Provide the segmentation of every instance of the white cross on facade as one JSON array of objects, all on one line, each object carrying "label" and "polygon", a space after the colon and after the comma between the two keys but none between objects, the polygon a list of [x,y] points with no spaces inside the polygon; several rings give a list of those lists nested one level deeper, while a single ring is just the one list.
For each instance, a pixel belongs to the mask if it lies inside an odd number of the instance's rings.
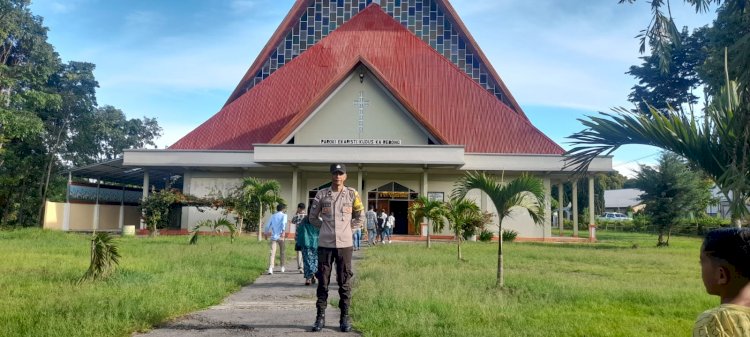
[{"label": "white cross on facade", "polygon": [[360,91],[359,98],[354,101],[354,107],[358,109],[359,117],[358,123],[359,139],[362,139],[362,135],[364,130],[364,115],[365,109],[369,107],[369,101],[365,100],[363,91]]}]

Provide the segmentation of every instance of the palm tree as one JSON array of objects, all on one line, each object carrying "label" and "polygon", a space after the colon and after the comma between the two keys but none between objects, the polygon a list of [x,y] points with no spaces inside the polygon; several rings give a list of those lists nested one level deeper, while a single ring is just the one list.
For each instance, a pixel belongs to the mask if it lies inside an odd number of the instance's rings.
[{"label": "palm tree", "polygon": [[475,224],[484,222],[484,217],[479,207],[473,201],[461,198],[462,199],[451,198],[445,205],[447,211],[445,215],[449,222],[449,226],[456,236],[458,259],[462,260],[461,242],[463,239],[463,234],[467,227]]},{"label": "palm tree", "polygon": [[650,145],[676,153],[686,159],[690,164],[703,170],[716,184],[731,204],[732,219],[737,226],[741,226],[742,217],[749,215],[746,205],[750,196],[750,113],[748,109],[748,98],[743,102],[738,94],[738,85],[727,80],[728,87],[722,89],[721,97],[716,98],[706,110],[704,121],[700,122],[693,117],[673,110],[671,114],[664,115],[650,107],[650,117],[643,114],[634,114],[623,108],[614,109],[615,114],[600,113],[605,117],[589,116],[587,120],[580,120],[587,129],[569,136],[574,147],[565,154],[571,157],[566,166],[574,166],[579,171],[585,171],[593,159],[602,154],[608,155],[623,145],[632,144]]},{"label": "palm tree", "polygon": [[272,180],[265,181],[251,177],[250,177],[243,180],[242,188],[244,193],[244,199],[249,203],[255,203],[258,207],[259,211],[258,226],[258,241],[262,241],[262,219],[266,209],[271,210],[277,203],[283,203],[283,200],[280,196],[280,185],[278,181]]},{"label": "palm tree", "polygon": [[[471,189],[479,189],[488,195],[492,201],[497,211],[499,228],[498,233],[502,233],[502,224],[504,219],[510,217],[513,210],[519,207],[525,209],[535,224],[541,224],[544,219],[545,191],[542,181],[537,178],[524,174],[506,184],[499,182],[493,177],[484,173],[470,172],[456,182],[452,195],[453,198],[463,198]],[[503,249],[503,240],[499,237],[497,276],[496,287],[504,288]]]},{"label": "palm tree", "polygon": [[446,212],[445,203],[441,201],[432,201],[424,196],[419,196],[409,208],[409,212],[414,224],[419,228],[419,220],[425,218],[428,220],[427,243],[427,248],[431,248],[431,227],[434,227],[434,231],[442,231],[444,224],[444,219]]}]

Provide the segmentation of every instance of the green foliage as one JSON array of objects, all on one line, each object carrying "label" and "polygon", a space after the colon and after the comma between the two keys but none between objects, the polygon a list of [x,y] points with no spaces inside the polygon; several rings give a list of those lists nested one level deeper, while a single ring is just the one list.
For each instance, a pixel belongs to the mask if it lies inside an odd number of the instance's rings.
[{"label": "green foliage", "polygon": [[631,66],[627,73],[633,76],[638,80],[638,84],[633,87],[628,99],[637,107],[637,111],[649,114],[649,105],[664,114],[668,114],[671,108],[684,112],[684,105],[692,106],[698,102],[698,97],[692,93],[702,83],[697,73],[697,67],[705,61],[706,56],[702,48],[705,43],[703,29],[690,35],[685,27],[680,34],[681,43],[674,48],[670,56],[670,61],[666,69],[660,68],[660,58],[657,54],[641,57],[643,63],[639,66]]},{"label": "green foliage", "polygon": [[126,119],[122,112],[110,106],[98,108],[95,94],[98,84],[94,75],[95,66],[90,63],[72,61],[64,64],[47,39],[47,28],[43,26],[42,18],[32,14],[29,8],[30,0],[1,0],[0,5],[0,226],[31,226],[39,224],[44,212],[44,202],[49,199],[60,200],[64,196],[65,180],[57,178],[58,172],[75,165],[87,165],[103,159],[112,159],[121,154],[123,149],[153,145],[153,140],[162,133],[155,119]]},{"label": "green foliage", "polygon": [[[260,222],[266,211],[272,211],[278,204],[286,202],[281,198],[280,193],[281,188],[279,182],[274,180],[262,180],[254,177],[244,178],[239,191],[234,194],[236,199],[241,203],[247,204],[254,204],[258,211],[257,224],[257,237],[258,241],[262,241],[262,225]],[[250,206],[243,206],[239,209],[245,214],[250,210]]]},{"label": "green foliage", "polygon": [[[427,231],[427,248],[431,247],[431,231],[441,232],[443,230],[445,223],[445,217],[447,216],[448,210],[444,202],[435,200],[429,200],[426,196],[420,195],[412,204],[409,208],[409,215],[411,218],[417,232],[421,231],[421,219],[425,218],[428,222]],[[457,199],[463,199],[462,197]]]},{"label": "green foliage", "polygon": [[182,200],[182,194],[177,190],[173,190],[163,189],[165,190],[152,191],[145,200],[142,201],[140,208],[144,218],[144,220],[152,236],[156,234],[158,229],[167,227],[169,220],[169,213],[171,208]]},{"label": "green foliage", "polygon": [[78,281],[79,284],[86,281],[95,281],[101,279],[110,275],[119,263],[120,256],[117,245],[112,236],[105,232],[94,233],[90,243],[91,247],[90,258],[90,264],[88,269],[82,277]]},{"label": "green foliage", "polygon": [[494,236],[494,233],[486,229],[482,229],[479,234],[478,236],[478,240],[482,242],[491,242]]},{"label": "green foliage", "polygon": [[[750,195],[750,122],[750,114],[739,112],[739,100],[736,83],[730,82],[725,94],[715,100],[707,110],[705,122],[700,123],[694,118],[676,111],[666,115],[652,108],[650,116],[642,115],[633,115],[623,108],[615,109],[616,114],[601,113],[601,117],[590,116],[587,120],[580,120],[587,129],[569,136],[574,147],[565,154],[570,156],[568,166],[575,166],[577,170],[585,170],[592,159],[601,154],[610,154],[621,146],[628,144],[638,144],[655,146],[675,153],[686,159],[692,166],[702,169],[705,174],[712,179],[731,202],[732,215],[739,218],[748,214],[744,204]],[[727,197],[732,191],[732,198]]]},{"label": "green foliage", "polygon": [[191,237],[188,244],[193,245],[197,244],[200,229],[204,227],[209,228],[213,232],[221,234],[225,227],[230,233],[230,242],[234,243],[237,232],[237,226],[225,218],[221,218],[214,220],[205,220],[200,222],[193,228]]},{"label": "green foliage", "polygon": [[[700,201],[710,197],[710,190],[702,182],[700,175],[692,171],[677,155],[665,151],[659,159],[658,167],[653,168],[645,165],[641,166],[636,178],[636,186],[644,192],[640,197],[646,206],[644,211],[649,217],[659,233],[658,246],[668,246],[672,226],[676,224],[676,220],[686,214],[698,211],[704,212],[706,205]],[[663,235],[667,236],[666,241]]]},{"label": "green foliage", "polygon": [[[187,248],[183,236],[163,236],[146,240],[136,237],[122,237],[117,239],[118,250],[122,257],[116,271],[103,281],[76,283],[88,264],[90,235],[84,235],[34,229],[0,230],[0,272],[0,336],[7,337],[39,336],[120,337],[146,331],[174,318],[221,303],[223,299],[255,280],[267,267],[267,245],[243,236],[237,238],[237,244],[232,244],[224,237],[201,237],[201,244]],[[293,247],[287,245],[287,254],[293,254]]]},{"label": "green foliage", "polygon": [[507,229],[502,231],[502,235],[501,236],[503,241],[508,242],[513,242],[516,238],[518,234],[518,232],[514,230],[507,230]]},{"label": "green foliage", "polygon": [[[544,221],[545,189],[541,180],[532,176],[525,174],[507,183],[503,181],[497,181],[495,177],[484,173],[472,172],[467,173],[455,183],[452,198],[463,199],[470,190],[477,189],[487,194],[497,209],[499,233],[503,230],[502,224],[504,219],[508,217],[514,209],[520,208],[525,210],[534,223],[540,224]],[[503,240],[498,240],[498,262],[496,287],[504,288],[503,253]]]},{"label": "green foliage", "polygon": [[466,236],[466,232],[475,233],[477,229],[483,229],[488,224],[492,222],[492,214],[488,213],[483,213],[474,201],[463,199],[459,199],[451,198],[448,202],[444,204],[445,210],[445,216],[448,220],[449,226],[455,235],[457,243],[458,259],[462,261],[461,243],[462,239]]}]

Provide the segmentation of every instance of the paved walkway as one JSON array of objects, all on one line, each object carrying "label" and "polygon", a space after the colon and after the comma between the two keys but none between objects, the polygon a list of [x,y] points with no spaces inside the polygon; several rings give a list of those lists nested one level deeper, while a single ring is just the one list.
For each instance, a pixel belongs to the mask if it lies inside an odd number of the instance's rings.
[{"label": "paved walkway", "polygon": [[[166,323],[145,334],[137,334],[133,336],[162,337],[247,336],[329,336],[334,337],[361,336],[357,333],[343,333],[338,330],[339,308],[329,305],[326,312],[326,329],[318,333],[309,332],[315,317],[315,285],[305,286],[303,277],[296,269],[296,260],[292,256],[287,258],[286,272],[281,274],[278,265],[273,275],[260,275],[253,284],[244,287],[238,292],[229,296],[220,304],[207,309],[189,314],[174,321]],[[338,301],[338,289],[333,272],[329,289],[329,303]],[[355,251],[353,259],[356,280],[356,264],[362,257],[362,251]]]}]

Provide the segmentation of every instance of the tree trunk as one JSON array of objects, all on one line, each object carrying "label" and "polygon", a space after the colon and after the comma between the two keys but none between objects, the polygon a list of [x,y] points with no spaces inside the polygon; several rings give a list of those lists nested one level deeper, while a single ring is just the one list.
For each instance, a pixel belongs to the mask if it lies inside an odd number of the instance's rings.
[{"label": "tree trunk", "polygon": [[462,238],[458,237],[458,258],[459,260],[463,260],[462,256],[461,245],[461,239]]},{"label": "tree trunk", "polygon": [[244,222],[244,218],[241,216],[238,217],[239,222],[237,230],[237,233],[240,234],[242,233],[244,225],[243,222]]},{"label": "tree trunk", "polygon": [[41,203],[39,207],[38,218],[38,223],[40,228],[43,227],[44,219],[44,215],[46,204],[46,199],[50,177],[54,160],[55,155],[58,148],[59,147],[63,132],[66,128],[67,122],[60,127],[54,145],[50,148],[49,159],[43,185],[40,188]]},{"label": "tree trunk", "polygon": [[431,228],[430,230],[431,224],[431,220],[428,220],[427,235],[427,248],[431,248],[431,234],[430,236]]},{"label": "tree trunk", "polygon": [[48,187],[52,169],[52,163],[54,158],[50,155],[50,160],[48,164],[46,173],[45,174],[45,178],[44,183],[41,189],[41,203],[39,207],[38,218],[40,228],[43,227],[44,222],[44,218],[46,206],[46,198],[48,191]]},{"label": "tree trunk", "polygon": [[[499,236],[498,255],[497,276],[496,287],[500,289],[504,288],[504,278],[503,255],[503,244],[502,235]],[[503,227],[499,226],[499,233],[502,233],[502,228]],[[500,218],[498,223],[502,223],[502,218]]]},{"label": "tree trunk", "polygon": [[257,237],[259,242],[262,241],[262,216],[263,206],[259,201],[259,210],[258,229],[258,233]]},{"label": "tree trunk", "polygon": [[662,247],[667,245],[664,241],[664,230],[661,228],[659,228],[658,231],[658,240],[657,247]]}]

